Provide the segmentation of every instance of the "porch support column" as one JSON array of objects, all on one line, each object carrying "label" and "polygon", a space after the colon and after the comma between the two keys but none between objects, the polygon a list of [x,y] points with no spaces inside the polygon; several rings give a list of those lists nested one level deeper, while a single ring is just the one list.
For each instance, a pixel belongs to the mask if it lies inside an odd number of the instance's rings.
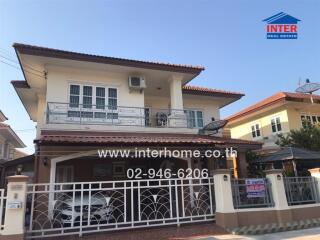
[{"label": "porch support column", "polygon": [[11,239],[20,240],[24,239],[25,220],[26,198],[27,188],[28,176],[20,175],[14,175],[16,176],[11,176],[7,178],[8,182],[7,195],[6,207],[5,212],[5,220],[4,229],[0,234],[5,235],[5,239]]},{"label": "porch support column", "polygon": [[292,162],[292,164],[295,176],[296,178],[298,176],[297,167],[296,161],[293,159]]},{"label": "porch support column", "polygon": [[273,196],[274,206],[275,210],[277,210],[277,218],[279,223],[284,223],[291,222],[292,220],[292,214],[287,202],[286,194],[285,189],[282,171],[282,169],[271,169],[273,170],[269,170],[265,171],[266,175],[266,177],[271,184],[272,198]]},{"label": "porch support column", "polygon": [[216,206],[216,224],[224,228],[233,228],[238,226],[238,221],[237,214],[234,209],[232,192],[231,183],[231,175],[229,169],[219,169],[213,171],[214,183],[215,200]]},{"label": "porch support column", "polygon": [[168,117],[168,123],[169,127],[187,127],[187,119],[183,109],[182,85],[182,81],[183,77],[178,75],[174,75],[169,78],[170,92],[170,101],[171,109],[170,114]]},{"label": "porch support column", "polygon": [[37,138],[40,138],[40,134],[41,130],[46,122],[47,121],[46,116],[46,100],[45,95],[41,94],[38,94],[38,103],[37,120],[38,118],[37,125]]},{"label": "porch support column", "polygon": [[169,78],[170,88],[171,105],[171,109],[178,110],[182,110],[183,108],[182,88],[182,76],[174,75]]}]

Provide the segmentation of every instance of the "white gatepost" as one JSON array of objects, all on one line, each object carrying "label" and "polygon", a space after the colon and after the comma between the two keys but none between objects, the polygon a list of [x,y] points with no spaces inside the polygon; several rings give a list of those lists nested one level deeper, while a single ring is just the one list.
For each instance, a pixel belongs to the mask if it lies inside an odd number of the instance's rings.
[{"label": "white gatepost", "polygon": [[316,187],[317,201],[320,202],[320,168],[312,168],[314,169],[310,169],[308,170],[313,178],[315,179],[316,183],[315,185]]},{"label": "white gatepost", "polygon": [[230,228],[238,226],[238,221],[236,213],[234,208],[233,201],[231,183],[231,175],[229,169],[219,169],[213,171],[214,185],[215,198],[216,210],[216,224],[224,228]]},{"label": "white gatepost", "polygon": [[27,184],[28,180],[28,176],[20,175],[16,175],[14,176],[10,176],[7,178],[8,182],[7,189],[7,199],[5,213],[4,230],[2,231],[2,235],[6,235],[6,239],[14,239],[20,240],[24,239],[25,218],[26,202]]},{"label": "white gatepost", "polygon": [[285,188],[282,171],[284,171],[281,169],[273,169],[269,170],[266,170],[265,173],[266,173],[266,177],[271,185],[272,192],[272,196],[274,203],[274,209],[277,210],[277,214],[278,222],[280,223],[284,223],[291,222],[292,220],[292,214],[290,209],[288,205]]}]

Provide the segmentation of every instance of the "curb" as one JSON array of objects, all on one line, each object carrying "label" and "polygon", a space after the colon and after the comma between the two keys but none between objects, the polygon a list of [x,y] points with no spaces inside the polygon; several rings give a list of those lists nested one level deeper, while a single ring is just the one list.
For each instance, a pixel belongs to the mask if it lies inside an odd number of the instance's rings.
[{"label": "curb", "polygon": [[270,224],[254,225],[240,227],[236,228],[228,229],[226,230],[228,231],[235,235],[257,235],[273,233],[287,231],[299,230],[304,229],[316,227],[320,227],[320,218],[316,218],[312,219],[309,219],[301,221],[296,221],[288,223],[282,224],[278,224],[274,223]]}]

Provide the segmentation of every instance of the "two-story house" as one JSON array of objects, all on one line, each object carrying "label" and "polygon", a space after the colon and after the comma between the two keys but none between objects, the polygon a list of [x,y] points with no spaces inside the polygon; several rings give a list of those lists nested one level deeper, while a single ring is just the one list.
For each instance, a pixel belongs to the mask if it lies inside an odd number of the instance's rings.
[{"label": "two-story house", "polygon": [[[217,145],[221,146],[232,146],[239,149],[238,161],[244,158],[244,153],[247,148],[258,148],[258,143],[228,139],[219,136],[198,135],[198,130],[210,122],[212,118],[220,119],[219,109],[241,98],[244,94],[186,85],[203,71],[204,67],[149,62],[91,55],[14,43],[15,49],[25,77],[24,81],[11,81],[31,119],[37,123],[35,174],[34,182],[52,182],[126,179],[125,172],[128,168],[139,166],[145,169],[149,167],[158,168],[163,165],[163,159],[153,160],[140,158],[135,160],[121,159],[107,161],[96,156],[97,149],[110,148],[159,147],[182,148],[213,148]],[[171,159],[175,164],[175,168],[193,166],[197,160]],[[213,167],[215,161],[202,160],[201,166],[208,166]],[[245,166],[242,170],[245,175]]]},{"label": "two-story house", "polygon": [[267,151],[276,149],[279,147],[275,144],[278,134],[285,134],[292,130],[296,130],[302,128],[304,120],[310,121],[312,123],[320,123],[320,95],[312,95],[313,100],[312,102],[310,94],[306,94],[285,92],[279,92],[269,97],[234,114],[227,118],[228,122],[226,128],[230,128],[231,136],[233,138],[248,140],[259,141],[263,142],[263,149]]},{"label": "two-story house", "polygon": [[8,120],[8,119],[3,113],[0,109],[0,161],[2,162],[12,160],[21,157],[25,156],[26,154],[22,152],[15,148],[21,148],[25,147],[25,145],[15,132],[12,129],[9,125],[4,122]]},{"label": "two-story house", "polygon": [[1,185],[4,179],[3,179],[5,175],[3,165],[7,163],[9,161],[11,161],[18,158],[26,156],[27,155],[23,152],[15,148],[22,148],[26,146],[23,142],[10,126],[6,123],[4,122],[8,120],[8,119],[0,109],[0,167],[1,171],[0,184]]},{"label": "two-story house", "polygon": [[[302,128],[305,121],[315,124],[320,123],[320,96],[307,94],[284,92],[279,92],[227,118],[228,122],[227,127],[231,133],[231,137],[239,139],[259,141],[263,144],[262,149],[257,151],[260,156],[256,163],[266,168],[283,168],[286,173],[298,175],[298,173],[304,174],[308,173],[306,169],[318,167],[320,160],[315,153],[309,153],[303,149],[281,148],[276,144],[278,138],[278,134],[286,135],[291,130],[296,130]],[[295,158],[300,155],[298,159]]]},{"label": "two-story house", "polygon": [[[233,168],[235,175],[246,175],[245,152],[249,149],[257,149],[261,147],[260,143],[223,137],[222,132],[207,134],[199,134],[200,129],[215,120],[219,120],[221,108],[241,98],[243,94],[239,93],[186,85],[203,71],[203,67],[141,61],[93,55],[20,44],[13,44],[26,80],[12,81],[14,87],[31,119],[37,123],[37,135],[35,140],[34,185],[28,191],[31,212],[29,234],[39,236],[54,234],[77,233],[113,230],[128,228],[176,224],[182,222],[208,221],[214,217],[213,179],[206,176],[205,171],[228,167]],[[198,150],[201,155],[195,156],[157,155],[146,155],[147,149],[160,151],[166,149],[171,152],[185,150]],[[239,152],[228,157],[224,150],[231,147]],[[204,155],[208,151],[221,150],[221,155]],[[189,175],[193,168],[205,174],[199,177],[195,171]],[[101,154],[102,149],[113,151],[105,155]],[[135,151],[145,150],[145,152],[137,155]],[[163,175],[162,169],[171,171],[168,177],[168,171]]]}]

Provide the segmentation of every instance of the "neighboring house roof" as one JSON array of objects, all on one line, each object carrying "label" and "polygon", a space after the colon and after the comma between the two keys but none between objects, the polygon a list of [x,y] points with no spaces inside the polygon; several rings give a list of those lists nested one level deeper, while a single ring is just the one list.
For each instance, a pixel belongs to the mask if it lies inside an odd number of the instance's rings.
[{"label": "neighboring house roof", "polygon": [[[29,97],[30,95],[30,98],[33,98],[33,101],[37,101],[37,97],[33,90],[32,90],[26,80],[12,80],[11,83],[13,86],[23,105],[31,120],[33,120],[32,115],[32,113],[30,113],[31,109],[30,108],[30,104],[28,101],[24,101],[23,98],[23,93],[28,94]],[[34,111],[33,115],[36,115],[36,112]]]},{"label": "neighboring house roof", "polygon": [[300,148],[294,147],[284,147],[279,150],[275,152],[269,154],[265,156],[263,156],[256,160],[256,162],[275,162],[279,161],[300,160],[320,160],[320,152],[308,150]]},{"label": "neighboring house roof", "polygon": [[156,62],[135,60],[120,58],[87,54],[76,52],[62,50],[30,45],[18,43],[14,43],[13,46],[18,53],[25,54],[57,58],[73,60],[80,61],[86,61],[91,62],[108,64],[119,65],[130,67],[137,67],[158,70],[163,70],[168,71],[188,73],[198,74],[206,68],[199,66],[195,66],[189,65],[175,64]]},{"label": "neighboring house roof", "polygon": [[[266,107],[274,105],[280,102],[291,101],[298,102],[302,102],[306,100],[310,101],[310,94],[293,93],[287,92],[279,92],[259,102],[244,109],[239,112],[228,117],[226,119],[229,123],[238,119],[246,116],[249,114],[253,113],[262,109]],[[312,95],[314,102],[320,104],[320,95]]]},{"label": "neighboring house roof", "polygon": [[11,128],[8,124],[2,123],[0,123],[0,135],[4,136],[4,138],[8,140],[13,144],[15,148],[22,148],[27,146],[23,143],[23,142],[18,136]]},{"label": "neighboring house roof", "polygon": [[29,163],[33,163],[35,159],[35,155],[33,154],[31,155],[30,155],[14,159],[9,161],[6,161],[1,165],[5,167],[13,166],[21,164]]},{"label": "neighboring house roof", "polygon": [[239,92],[226,91],[222,90],[204,87],[197,86],[185,85],[182,89],[183,93],[188,94],[204,95],[222,97],[231,97],[240,98],[245,95],[244,94]]},{"label": "neighboring house roof", "polygon": [[8,119],[0,109],[0,122],[4,122],[4,121],[8,120]]},{"label": "neighboring house roof", "polygon": [[294,17],[290,16],[290,15],[283,12],[281,12],[277,14],[263,20],[264,21],[265,21],[269,24],[297,24],[298,21],[302,21]]},{"label": "neighboring house roof", "polygon": [[170,146],[180,145],[178,146],[215,145],[229,145],[248,146],[255,149],[261,147],[261,143],[252,141],[225,138],[205,135],[193,134],[187,134],[141,133],[132,133],[98,132],[74,131],[70,132],[64,131],[52,131],[47,130],[41,132],[41,138],[34,141],[42,145],[49,144],[80,144],[89,145],[87,144],[101,145],[132,146],[132,144],[139,145],[145,145],[164,146],[170,144]]},{"label": "neighboring house roof", "polygon": [[15,159],[18,158],[24,157],[28,155],[28,154],[18,149],[15,149],[14,157]]},{"label": "neighboring house roof", "polygon": [[11,83],[15,88],[30,88],[29,83],[28,85],[27,81],[23,80],[12,80]]}]

